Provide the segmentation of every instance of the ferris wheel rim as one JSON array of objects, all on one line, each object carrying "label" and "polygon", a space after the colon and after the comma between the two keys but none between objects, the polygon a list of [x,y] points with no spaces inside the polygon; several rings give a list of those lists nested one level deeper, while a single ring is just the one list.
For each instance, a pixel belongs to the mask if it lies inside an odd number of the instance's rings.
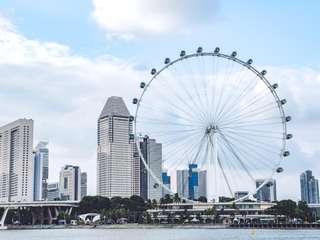
[{"label": "ferris wheel rim", "polygon": [[[285,112],[282,104],[278,94],[273,86],[265,76],[264,70],[260,72],[250,63],[244,61],[237,57],[233,55],[229,55],[214,51],[215,52],[201,52],[186,54],[177,58],[174,60],[167,63],[158,71],[156,71],[143,88],[142,92],[137,99],[136,105],[137,105],[134,117],[134,132],[135,140],[139,156],[147,170],[158,184],[164,189],[170,193],[175,194],[171,189],[167,188],[158,177],[156,177],[149,167],[145,160],[140,148],[139,141],[140,137],[137,132],[137,121],[139,114],[140,105],[146,92],[150,87],[153,81],[163,72],[171,66],[188,59],[200,57],[215,57],[224,59],[235,62],[243,67],[247,68],[261,80],[269,90],[273,97],[277,105],[278,110],[280,115],[283,135],[282,138],[282,142],[280,152],[279,159],[272,170],[270,177],[265,179],[270,179],[275,175],[277,170],[284,158],[283,154],[287,148],[287,124]],[[266,180],[263,184],[253,192],[244,197],[253,196],[262,187],[269,182]],[[193,201],[189,199],[185,199],[185,200],[193,202]],[[240,200],[244,199],[243,196]],[[239,200],[234,200],[235,202]]]}]

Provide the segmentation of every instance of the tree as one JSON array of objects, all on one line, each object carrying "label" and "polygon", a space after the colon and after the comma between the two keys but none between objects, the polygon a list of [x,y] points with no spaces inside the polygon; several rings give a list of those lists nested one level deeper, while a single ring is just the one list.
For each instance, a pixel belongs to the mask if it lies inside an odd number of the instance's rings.
[{"label": "tree", "polygon": [[207,202],[207,198],[203,196],[200,196],[198,199],[199,202]]},{"label": "tree", "polygon": [[178,193],[175,193],[173,197],[173,202],[178,203],[180,203],[181,202],[181,198],[179,197]]}]

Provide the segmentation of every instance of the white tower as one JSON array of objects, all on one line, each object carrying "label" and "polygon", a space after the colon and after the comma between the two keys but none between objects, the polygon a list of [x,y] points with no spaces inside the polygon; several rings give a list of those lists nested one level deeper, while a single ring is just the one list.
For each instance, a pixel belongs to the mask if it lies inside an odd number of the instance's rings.
[{"label": "white tower", "polygon": [[139,195],[140,193],[139,183],[140,179],[140,167],[139,156],[135,154],[136,152],[136,146],[134,142],[134,136],[132,133],[132,123],[133,119],[130,114],[122,98],[113,96],[108,99],[102,111],[98,120],[98,130],[97,163],[97,194],[101,196],[110,197],[118,196],[123,197],[129,197],[133,195]]},{"label": "white tower", "polygon": [[29,119],[20,119],[4,126],[0,127],[0,202],[33,201],[33,163],[32,159],[33,155],[33,120]]}]

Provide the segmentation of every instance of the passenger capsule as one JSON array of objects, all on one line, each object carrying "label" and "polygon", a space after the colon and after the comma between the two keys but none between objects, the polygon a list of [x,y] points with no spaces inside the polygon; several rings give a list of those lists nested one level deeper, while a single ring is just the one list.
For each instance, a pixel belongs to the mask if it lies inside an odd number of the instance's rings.
[{"label": "passenger capsule", "polygon": [[280,101],[282,105],[286,104],[287,102],[287,100],[285,99],[283,99]]},{"label": "passenger capsule", "polygon": [[287,134],[286,137],[287,140],[291,139],[292,137],[293,139],[293,134]]},{"label": "passenger capsule", "polygon": [[284,172],[283,171],[284,169],[282,167],[278,167],[276,171],[278,173]]},{"label": "passenger capsule", "polygon": [[186,54],[186,53],[183,49],[180,53],[180,57],[184,57]]},{"label": "passenger capsule", "polygon": [[286,119],[286,122],[292,121],[290,120],[292,119],[291,116],[286,116],[285,121]]},{"label": "passenger capsule", "polygon": [[142,88],[142,90],[145,86],[146,85],[145,82],[141,82],[140,84],[140,88]]},{"label": "passenger capsule", "polygon": [[261,73],[262,76],[265,76],[267,72],[266,70],[263,70]]},{"label": "passenger capsule", "polygon": [[132,140],[134,139],[134,134],[129,134],[129,139]]},{"label": "passenger capsule", "polygon": [[290,152],[289,151],[285,151],[284,153],[283,151],[283,156],[286,157],[290,155]]},{"label": "passenger capsule", "polygon": [[160,184],[156,183],[153,185],[153,189],[154,187],[155,189],[159,187],[159,185]]},{"label": "passenger capsule", "polygon": [[152,75],[156,74],[156,69],[154,67],[151,71],[151,75]]},{"label": "passenger capsule", "polygon": [[278,84],[276,83],[272,85],[273,90],[274,89],[277,89],[278,88]]},{"label": "passenger capsule", "polygon": [[165,64],[169,64],[170,63],[170,59],[169,58],[165,58],[164,64],[165,62]]},{"label": "passenger capsule", "polygon": [[198,47],[197,52],[198,53],[202,53],[203,49],[202,47]]},{"label": "passenger capsule", "polygon": [[137,104],[138,103],[138,99],[136,98],[133,99],[133,104]]},{"label": "passenger capsule", "polygon": [[251,60],[250,58],[248,61],[247,59],[247,64],[251,65],[253,62],[252,58]]},{"label": "passenger capsule", "polygon": [[216,47],[214,51],[215,54],[216,52],[216,54],[220,52],[220,48],[218,47]]},{"label": "passenger capsule", "polygon": [[231,57],[234,57],[232,58],[236,57],[237,53],[236,51],[233,51],[231,55]]},{"label": "passenger capsule", "polygon": [[132,116],[130,116],[129,119],[129,121],[132,121],[130,122],[134,121],[134,117]]}]

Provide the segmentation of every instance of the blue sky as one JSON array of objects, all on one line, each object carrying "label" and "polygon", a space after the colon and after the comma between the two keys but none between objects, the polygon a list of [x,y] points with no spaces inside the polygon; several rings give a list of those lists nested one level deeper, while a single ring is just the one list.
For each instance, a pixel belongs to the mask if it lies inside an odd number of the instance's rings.
[{"label": "blue sky", "polygon": [[[285,168],[289,169],[286,176],[279,180],[280,187],[290,182],[290,193],[283,193],[282,197],[299,197],[298,175],[305,167],[314,169],[316,176],[320,176],[319,158],[320,154],[320,138],[315,133],[320,131],[318,103],[320,87],[320,65],[318,60],[320,36],[319,26],[320,18],[320,1],[255,1],[165,0],[152,2],[145,0],[88,0],[84,1],[72,0],[43,1],[39,0],[1,0],[0,5],[0,73],[3,78],[0,88],[5,90],[0,95],[0,106],[3,110],[0,119],[1,124],[19,117],[31,117],[36,121],[35,140],[47,140],[51,143],[50,176],[51,180],[57,180],[59,168],[66,163],[78,164],[89,173],[89,193],[95,193],[95,171],[91,166],[95,160],[96,120],[107,97],[111,95],[121,95],[128,101],[138,93],[136,87],[138,82],[149,77],[144,70],[160,66],[164,58],[177,56],[180,50],[194,51],[200,45],[207,49],[213,49],[218,45],[227,54],[237,49],[239,58],[253,58],[256,65],[267,69],[271,80],[280,84],[280,93],[287,98],[289,102],[286,110],[296,119],[290,127],[296,138],[290,145],[294,154],[289,162],[285,163]],[[67,128],[73,124],[75,129]],[[83,129],[81,135],[77,129]]]}]

